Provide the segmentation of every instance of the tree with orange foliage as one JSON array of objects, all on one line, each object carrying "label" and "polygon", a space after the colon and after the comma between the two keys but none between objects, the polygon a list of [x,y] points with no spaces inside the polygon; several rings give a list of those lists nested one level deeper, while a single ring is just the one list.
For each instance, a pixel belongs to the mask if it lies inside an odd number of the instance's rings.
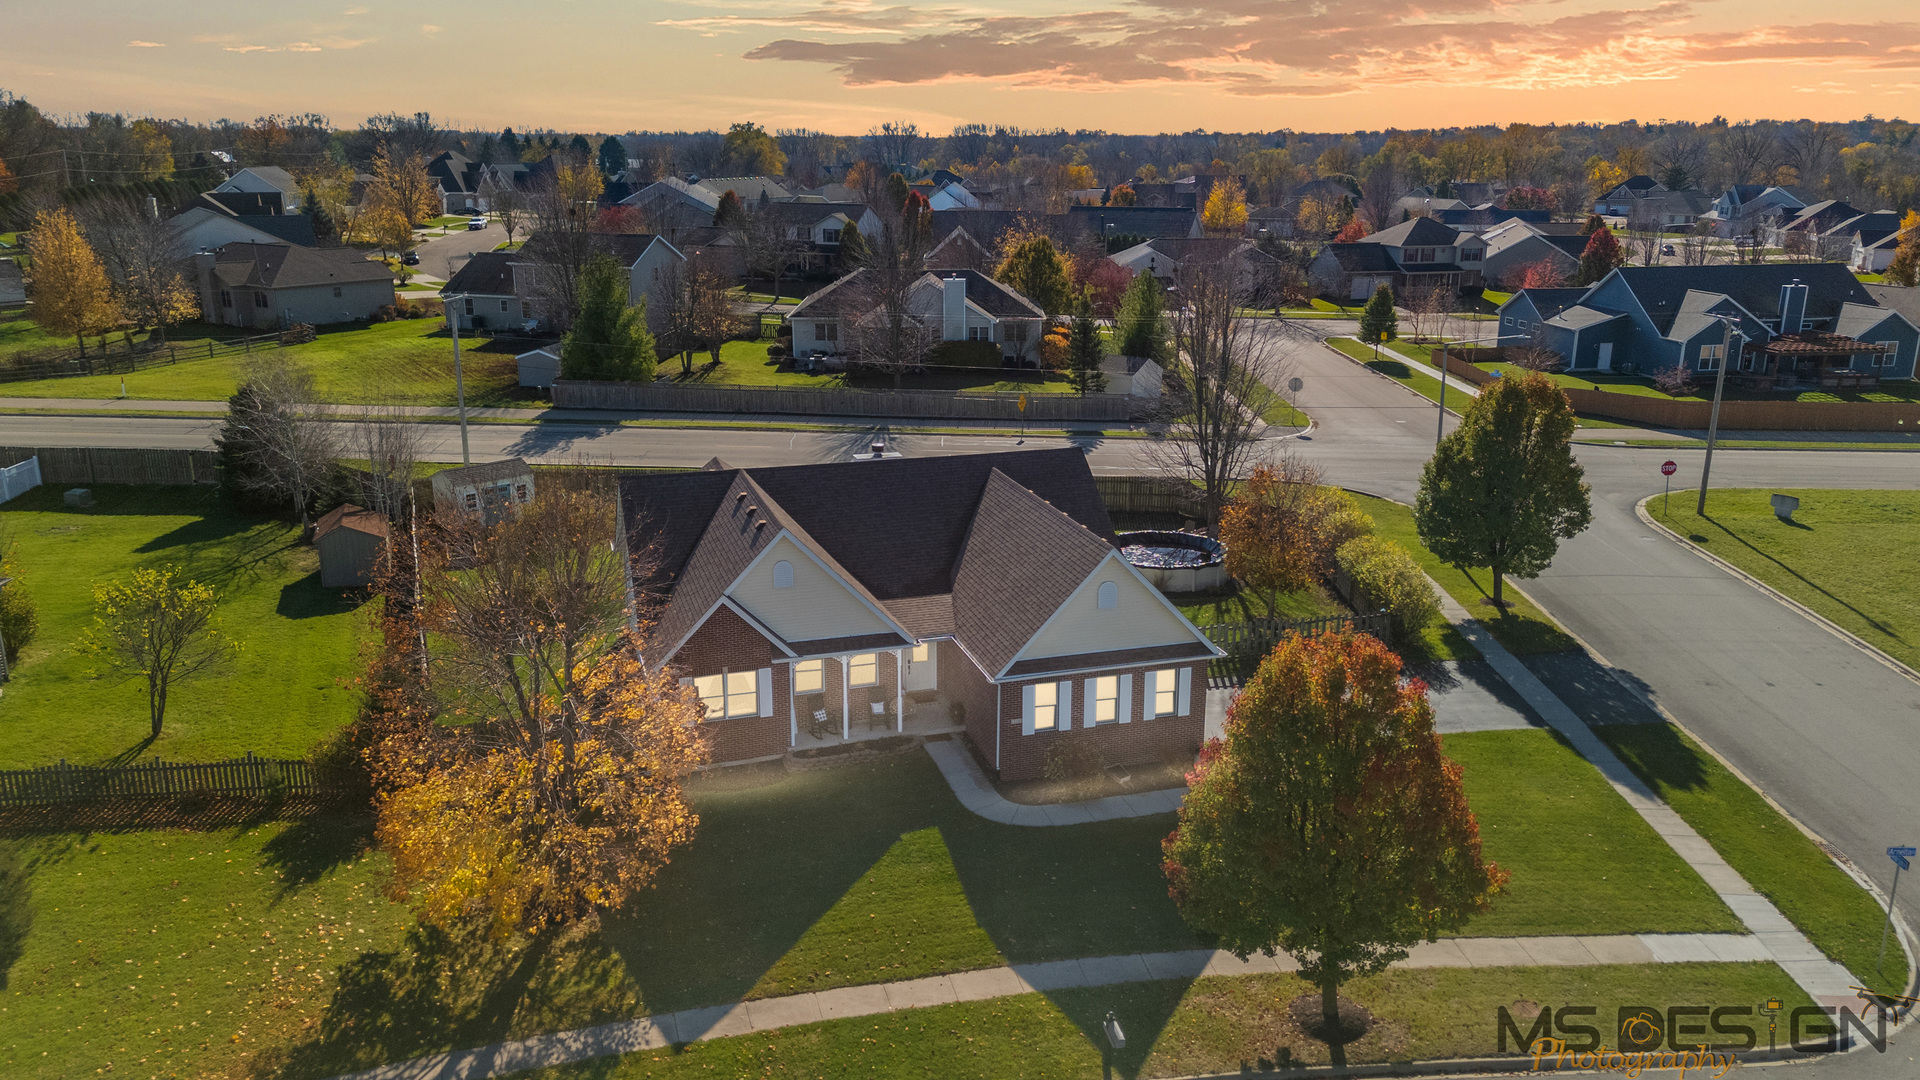
[{"label": "tree with orange foliage", "polygon": [[1176,829],[1162,843],[1171,894],[1188,923],[1240,957],[1284,951],[1299,963],[1299,977],[1320,989],[1322,1027],[1334,1066],[1345,1066],[1344,1044],[1358,1033],[1341,1030],[1337,989],[1352,978],[1378,973],[1407,955],[1412,945],[1461,928],[1503,891],[1510,874],[1482,859],[1477,823],[1464,795],[1460,767],[1444,757],[1423,682],[1402,684],[1400,659],[1372,636],[1349,632],[1311,637],[1289,636],[1268,656],[1228,710],[1224,738],[1208,742],[1193,773]]},{"label": "tree with orange foliage", "polygon": [[18,189],[18,182],[4,160],[0,158],[0,194],[12,193]]},{"label": "tree with orange foliage", "polygon": [[1370,231],[1362,218],[1356,216],[1347,221],[1333,239],[1334,243],[1349,243],[1356,242],[1369,235]]},{"label": "tree with orange foliage", "polygon": [[393,860],[393,892],[417,901],[426,920],[444,925],[464,917],[483,918],[497,938],[576,920],[620,905],[650,884],[674,848],[689,841],[698,822],[685,797],[684,780],[708,758],[699,699],[667,670],[644,665],[647,623],[627,600],[626,542],[614,523],[613,500],[588,477],[553,476],[543,481],[533,504],[494,524],[458,518],[421,546],[420,623],[436,644],[426,673],[441,704],[472,721],[458,726],[402,725],[375,753],[384,793],[378,804],[377,836]]},{"label": "tree with orange foliage", "polygon": [[1280,596],[1310,588],[1331,575],[1335,566],[1335,553],[1343,543],[1372,532],[1373,522],[1344,490],[1321,485],[1319,473],[1310,464],[1285,458],[1275,465],[1260,464],[1221,514],[1220,538],[1227,548],[1226,570],[1264,605],[1268,617],[1278,617]]},{"label": "tree with orange foliage", "polygon": [[1902,220],[1895,256],[1885,272],[1886,280],[1893,284],[1906,287],[1920,286],[1920,211],[1909,210]]}]

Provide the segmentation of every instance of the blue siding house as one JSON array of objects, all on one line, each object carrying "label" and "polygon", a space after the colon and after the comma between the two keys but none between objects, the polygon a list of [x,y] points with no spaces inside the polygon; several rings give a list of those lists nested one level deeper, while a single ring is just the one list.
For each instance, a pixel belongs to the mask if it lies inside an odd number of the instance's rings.
[{"label": "blue siding house", "polygon": [[[1844,265],[1828,263],[1710,266],[1622,267],[1586,289],[1528,289],[1516,294],[1500,307],[1498,337],[1501,346],[1544,348],[1560,355],[1568,371],[1651,373],[1679,366],[1697,378],[1711,377],[1730,352],[1729,378],[1750,388],[1870,387],[1885,379],[1914,379],[1920,327],[1900,312],[1880,304]],[[1729,348],[1729,319],[1735,331]]]}]

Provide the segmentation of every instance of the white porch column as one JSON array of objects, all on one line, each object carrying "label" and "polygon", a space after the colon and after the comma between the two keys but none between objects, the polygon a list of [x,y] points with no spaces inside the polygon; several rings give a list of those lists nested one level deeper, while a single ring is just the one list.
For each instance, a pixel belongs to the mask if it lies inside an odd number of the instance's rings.
[{"label": "white porch column", "polygon": [[836,657],[836,662],[839,666],[843,695],[843,707],[842,711],[843,727],[842,737],[844,742],[850,740],[850,714],[849,709],[850,695],[849,684],[850,678],[849,667],[846,656]]},{"label": "white porch column", "polygon": [[895,649],[894,653],[896,661],[896,727],[897,733],[904,733],[904,692],[903,688],[904,676],[905,649]]},{"label": "white porch column", "polygon": [[797,696],[795,692],[795,675],[797,668],[797,664],[791,662],[787,665],[789,669],[789,709],[790,731],[790,747],[797,747]]}]

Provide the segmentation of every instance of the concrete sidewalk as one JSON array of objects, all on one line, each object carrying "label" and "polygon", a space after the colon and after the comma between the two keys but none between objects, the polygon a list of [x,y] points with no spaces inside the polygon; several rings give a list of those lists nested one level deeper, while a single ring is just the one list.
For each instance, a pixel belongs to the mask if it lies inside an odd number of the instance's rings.
[{"label": "concrete sidewalk", "polygon": [[[680,1011],[414,1059],[340,1077],[335,1080],[479,1080],[525,1070],[831,1020],[1039,992],[1171,979],[1287,973],[1298,969],[1290,957],[1254,954],[1244,961],[1225,951],[1189,950],[1005,966],[889,983],[871,984]],[[1523,937],[1519,938],[1452,938],[1416,945],[1396,968],[1580,967],[1611,964],[1734,963],[1768,959],[1764,949],[1752,936],[1717,934]]]}]

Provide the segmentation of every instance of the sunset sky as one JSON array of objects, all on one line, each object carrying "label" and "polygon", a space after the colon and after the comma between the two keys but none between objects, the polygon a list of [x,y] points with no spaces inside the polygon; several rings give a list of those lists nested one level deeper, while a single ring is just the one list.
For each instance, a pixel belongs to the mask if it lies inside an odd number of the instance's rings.
[{"label": "sunset sky", "polygon": [[1920,114],[1920,4],[1902,0],[1807,5],[1775,0],[1627,3],[1604,0],[1356,0],[964,0],[954,3],[889,3],[858,0],[478,0],[465,4],[211,5],[202,0],[18,0],[9,4],[0,85],[51,112],[109,111],[200,119],[314,111],[345,127],[375,113],[427,110],[454,126],[604,131],[702,129],[740,120],[853,134],[886,119],[910,120],[937,134],[962,121],[1139,132],[1191,130],[1319,130],[1547,121],[1896,116]]}]

